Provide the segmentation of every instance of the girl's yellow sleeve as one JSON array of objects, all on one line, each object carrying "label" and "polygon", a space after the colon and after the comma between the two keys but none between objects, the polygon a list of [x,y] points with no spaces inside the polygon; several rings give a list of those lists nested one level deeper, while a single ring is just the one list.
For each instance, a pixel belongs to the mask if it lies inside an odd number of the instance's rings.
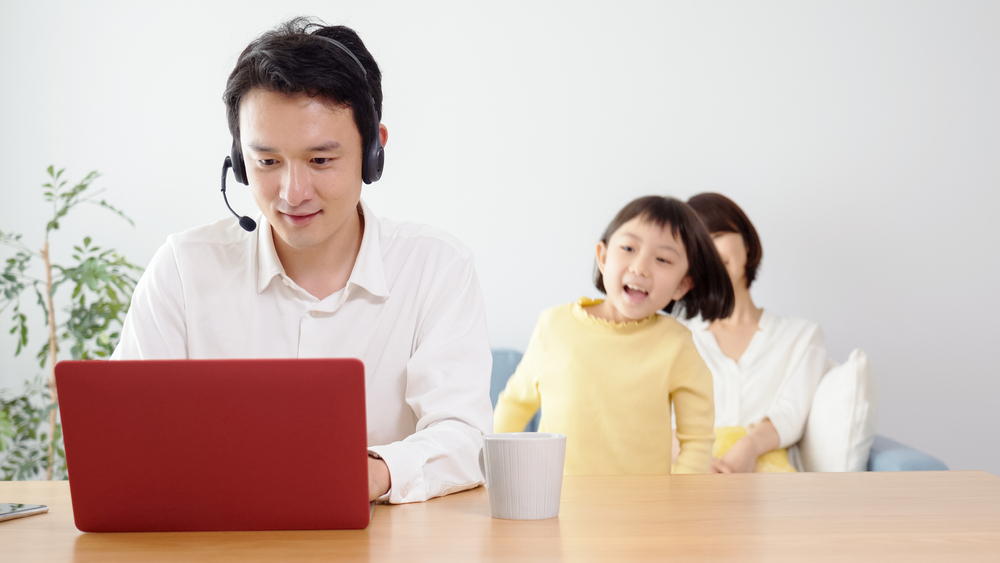
[{"label": "girl's yellow sleeve", "polygon": [[544,352],[540,336],[540,328],[536,325],[528,346],[514,374],[510,377],[504,390],[500,393],[494,413],[494,433],[521,432],[542,404],[538,390],[538,378],[542,372],[541,368]]},{"label": "girl's yellow sleeve", "polygon": [[671,400],[674,410],[680,451],[674,473],[708,473],[710,465],[712,447],[714,440],[714,401],[712,375],[688,334],[670,373],[671,387]]}]

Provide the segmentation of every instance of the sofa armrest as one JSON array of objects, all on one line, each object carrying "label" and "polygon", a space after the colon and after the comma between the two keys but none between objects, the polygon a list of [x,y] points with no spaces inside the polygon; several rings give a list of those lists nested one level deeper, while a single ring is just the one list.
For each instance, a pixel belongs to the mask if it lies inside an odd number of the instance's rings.
[{"label": "sofa armrest", "polygon": [[[491,380],[490,396],[493,407],[495,408],[497,403],[499,394],[503,391],[509,378],[515,371],[522,357],[522,353],[516,350],[499,348],[492,348],[493,362]],[[526,432],[536,432],[537,430],[540,418],[540,409],[527,424],[524,430]]]},{"label": "sofa armrest", "polygon": [[909,471],[948,470],[947,466],[940,460],[930,455],[880,435],[876,435],[870,451],[867,467],[868,471]]}]

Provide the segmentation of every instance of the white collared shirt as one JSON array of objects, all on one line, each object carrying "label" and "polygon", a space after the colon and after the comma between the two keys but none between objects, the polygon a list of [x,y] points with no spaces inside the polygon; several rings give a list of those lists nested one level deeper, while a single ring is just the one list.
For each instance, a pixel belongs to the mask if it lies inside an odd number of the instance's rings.
[{"label": "white collared shirt", "polygon": [[392,481],[388,501],[395,503],[420,501],[474,487],[484,482],[477,462],[483,435],[492,431],[492,410],[488,392],[492,362],[483,299],[471,252],[455,239],[428,226],[377,219],[362,200],[364,225],[360,250],[346,287],[320,301],[287,277],[275,250],[270,226],[262,215],[254,232],[244,232],[232,218],[170,236],[156,254],[136,287],[114,359],[180,359],[356,357],[365,364],[368,444],[387,463]]},{"label": "white collared shirt", "polygon": [[782,449],[798,442],[802,435],[816,388],[825,370],[826,360],[825,338],[820,327],[812,322],[800,319],[779,317],[764,309],[756,331],[738,363],[724,354],[709,327],[709,323],[699,317],[689,320],[677,319],[690,329],[696,346],[712,373],[715,398],[715,427],[737,426],[747,427],[768,417],[777,431]]}]

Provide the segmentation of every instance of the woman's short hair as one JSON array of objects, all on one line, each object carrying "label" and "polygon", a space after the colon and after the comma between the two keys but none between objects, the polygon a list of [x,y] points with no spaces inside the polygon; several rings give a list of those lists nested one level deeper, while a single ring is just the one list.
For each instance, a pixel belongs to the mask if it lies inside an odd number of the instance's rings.
[{"label": "woman's short hair", "polygon": [[739,206],[727,197],[717,193],[704,193],[693,196],[687,202],[701,218],[710,234],[731,232],[740,234],[744,241],[747,252],[747,259],[745,271],[745,278],[748,289],[754,280],[762,258],[762,247],[756,230],[747,216]]},{"label": "woman's short hair", "polygon": [[[731,314],[734,304],[734,294],[731,282],[708,232],[695,212],[683,201],[671,197],[647,196],[634,200],[625,206],[609,224],[600,240],[607,245],[612,235],[625,223],[637,217],[663,228],[669,225],[673,236],[680,238],[686,250],[689,266],[688,273],[694,285],[680,300],[687,319],[700,314],[704,319],[709,321],[725,318]],[[594,282],[597,289],[607,294],[602,273],[595,263]],[[671,301],[663,310],[668,313],[672,312],[677,301]]]}]

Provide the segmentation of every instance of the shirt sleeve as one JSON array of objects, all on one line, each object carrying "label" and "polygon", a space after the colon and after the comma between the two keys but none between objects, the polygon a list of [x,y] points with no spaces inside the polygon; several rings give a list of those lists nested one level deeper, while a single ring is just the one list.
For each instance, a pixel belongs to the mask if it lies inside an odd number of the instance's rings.
[{"label": "shirt sleeve", "polygon": [[419,502],[478,486],[484,482],[478,461],[484,435],[491,432],[491,406],[489,391],[492,360],[486,323],[484,301],[471,256],[463,256],[446,269],[423,304],[425,309],[412,355],[407,364],[405,400],[416,419],[416,432],[401,441],[367,448],[382,457],[389,469],[391,482],[387,500],[392,503]]},{"label": "shirt sleeve", "polygon": [[812,322],[788,345],[794,347],[788,370],[773,401],[767,411],[767,417],[774,426],[778,434],[781,448],[787,448],[800,440],[808,417],[815,391],[823,374],[827,356],[824,335],[820,327]]},{"label": "shirt sleeve", "polygon": [[540,394],[538,390],[538,379],[541,372],[541,362],[544,355],[540,335],[540,328],[536,325],[525,353],[513,374],[507,382],[504,390],[500,393],[494,414],[493,423],[495,432],[522,432],[541,405]]},{"label": "shirt sleeve", "polygon": [[111,360],[184,359],[188,359],[187,336],[182,285],[171,238],[167,242],[156,253],[140,279],[133,293],[128,313],[123,324],[120,341],[112,355]]},{"label": "shirt sleeve", "polygon": [[675,473],[708,473],[714,436],[714,411],[713,382],[711,373],[688,334],[686,339],[670,372],[671,388],[671,401],[676,419],[677,437],[680,447]]}]

